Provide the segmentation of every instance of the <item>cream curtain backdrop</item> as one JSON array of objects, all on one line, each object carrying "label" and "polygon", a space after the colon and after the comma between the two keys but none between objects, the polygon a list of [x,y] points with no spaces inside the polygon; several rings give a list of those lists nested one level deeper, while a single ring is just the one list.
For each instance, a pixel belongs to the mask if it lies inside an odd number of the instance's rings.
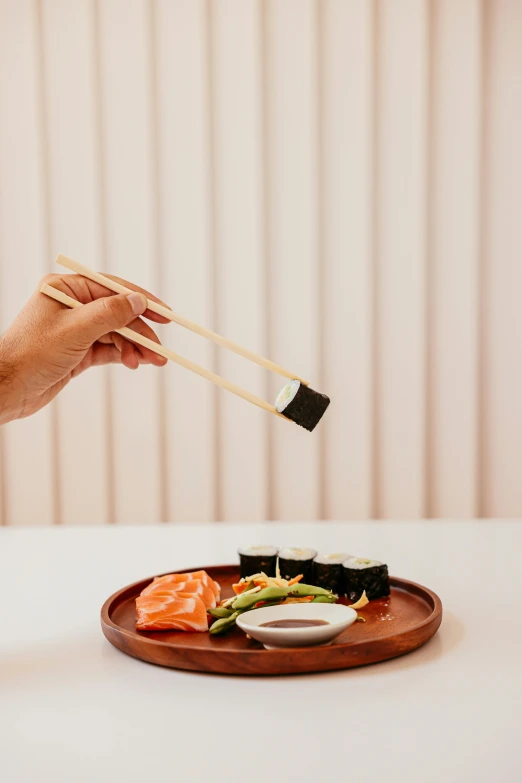
[{"label": "cream curtain backdrop", "polygon": [[[0,523],[9,525],[176,521],[400,517],[522,516],[522,2],[511,0],[0,0],[0,328],[4,330],[59,252],[149,287],[183,314],[299,372],[333,399],[324,421],[313,436],[265,413],[179,368],[94,371],[71,384],[51,409],[0,430]],[[270,400],[283,381],[173,325],[162,334],[170,347]]]}]

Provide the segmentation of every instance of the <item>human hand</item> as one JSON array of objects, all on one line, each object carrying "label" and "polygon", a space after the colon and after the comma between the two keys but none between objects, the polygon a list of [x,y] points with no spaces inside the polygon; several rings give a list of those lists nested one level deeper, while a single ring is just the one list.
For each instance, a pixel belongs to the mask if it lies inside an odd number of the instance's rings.
[{"label": "human hand", "polygon": [[[111,278],[138,292],[128,295],[117,295],[103,286],[79,275],[49,275],[41,281],[36,291],[0,341],[0,423],[31,415],[46,405],[75,377],[90,367],[115,363],[134,370],[141,364],[165,365],[167,360],[148,349],[130,342],[113,330],[126,326],[159,343],[156,333],[138,316],[142,315],[158,323],[170,323],[166,319],[146,309],[146,297],[162,304],[159,299],[142,289],[119,278]],[[82,302],[85,307],[70,309],[39,292],[44,282]]]}]

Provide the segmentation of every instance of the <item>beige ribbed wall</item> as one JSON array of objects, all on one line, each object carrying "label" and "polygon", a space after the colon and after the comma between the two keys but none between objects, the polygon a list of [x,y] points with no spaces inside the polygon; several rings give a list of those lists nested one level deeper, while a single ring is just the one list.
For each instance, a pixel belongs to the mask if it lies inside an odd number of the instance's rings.
[{"label": "beige ribbed wall", "polygon": [[[4,330],[59,252],[152,288],[182,313],[300,372],[333,399],[323,425],[312,436],[217,389],[181,368],[93,371],[71,384],[51,409],[0,430],[0,523],[21,524],[335,518],[522,516],[522,2],[514,0],[39,0],[0,0],[0,328]],[[270,399],[281,381],[176,326],[162,332],[169,346]]]}]

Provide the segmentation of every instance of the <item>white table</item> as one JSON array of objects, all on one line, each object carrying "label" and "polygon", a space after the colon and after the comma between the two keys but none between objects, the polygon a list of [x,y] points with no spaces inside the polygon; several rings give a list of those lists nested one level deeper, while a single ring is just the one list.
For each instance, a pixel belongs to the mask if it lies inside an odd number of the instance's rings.
[{"label": "white table", "polygon": [[[0,529],[0,780],[4,783],[150,783],[293,781],[381,781],[403,783],[516,783],[522,779],[522,521],[474,523],[446,522],[239,526],[234,525],[24,529]],[[255,541],[309,545],[332,550],[347,550],[388,561],[392,573],[426,584],[441,596],[445,613],[441,629],[431,642],[413,654],[375,666],[328,674],[267,679],[209,676],[154,667],[125,656],[106,642],[99,627],[99,610],[106,597],[120,587],[143,577],[168,570],[234,560],[236,545]]]}]

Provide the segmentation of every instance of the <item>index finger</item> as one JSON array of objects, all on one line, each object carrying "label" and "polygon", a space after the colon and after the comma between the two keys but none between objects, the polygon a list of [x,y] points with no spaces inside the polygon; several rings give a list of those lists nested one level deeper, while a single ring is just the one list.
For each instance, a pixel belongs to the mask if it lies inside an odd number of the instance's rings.
[{"label": "index finger", "polygon": [[[138,292],[144,295],[149,299],[165,307],[170,310],[173,309],[167,304],[153,294],[137,285],[126,280],[110,274],[103,273],[105,277],[121,284],[130,289]],[[166,318],[148,309],[143,314],[144,317],[155,322],[162,324],[167,324],[171,322]]]}]

